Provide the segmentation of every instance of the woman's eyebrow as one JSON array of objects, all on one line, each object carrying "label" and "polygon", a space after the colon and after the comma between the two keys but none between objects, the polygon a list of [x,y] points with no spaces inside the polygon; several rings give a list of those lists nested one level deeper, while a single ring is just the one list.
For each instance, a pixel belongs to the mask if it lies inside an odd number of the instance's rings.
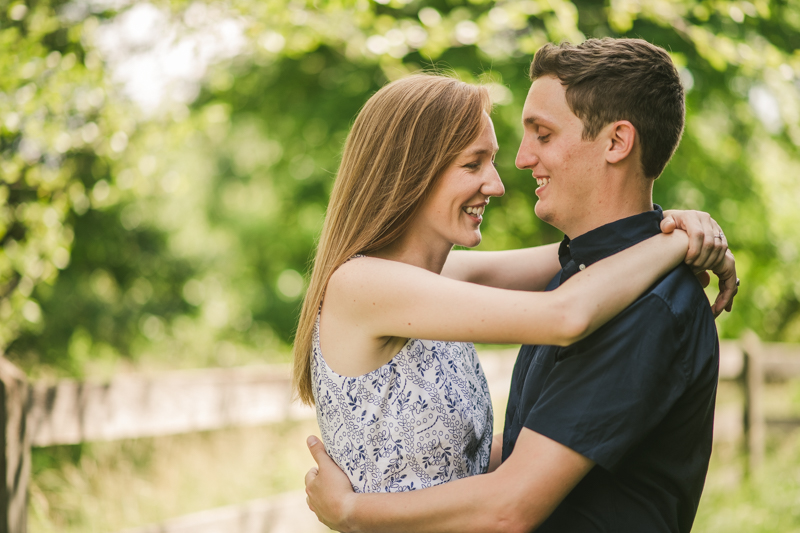
[{"label": "woman's eyebrow", "polygon": [[493,149],[485,148],[476,148],[478,149],[469,150],[462,153],[462,155],[467,156],[481,155],[488,154],[492,155],[495,151]]}]

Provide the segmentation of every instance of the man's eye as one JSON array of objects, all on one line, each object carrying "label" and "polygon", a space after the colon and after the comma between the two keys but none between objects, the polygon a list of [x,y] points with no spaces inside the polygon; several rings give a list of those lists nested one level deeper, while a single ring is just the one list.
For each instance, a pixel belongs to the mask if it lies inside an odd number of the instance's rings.
[{"label": "man's eye", "polygon": [[550,134],[545,134],[547,135],[540,135],[538,138],[539,141],[544,143],[548,142],[549,138],[550,138]]},{"label": "man's eye", "polygon": [[495,160],[492,160],[491,162],[493,166],[493,167],[497,168],[497,164]]}]

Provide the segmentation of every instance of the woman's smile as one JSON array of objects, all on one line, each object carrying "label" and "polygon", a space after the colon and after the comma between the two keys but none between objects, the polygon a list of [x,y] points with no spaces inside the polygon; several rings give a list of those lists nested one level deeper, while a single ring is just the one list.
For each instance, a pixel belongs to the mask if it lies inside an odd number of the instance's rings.
[{"label": "woman's smile", "polygon": [[483,216],[485,208],[488,203],[488,199],[486,202],[481,204],[470,206],[466,206],[462,208],[462,211],[468,215],[468,217],[474,220],[479,223],[483,220]]}]

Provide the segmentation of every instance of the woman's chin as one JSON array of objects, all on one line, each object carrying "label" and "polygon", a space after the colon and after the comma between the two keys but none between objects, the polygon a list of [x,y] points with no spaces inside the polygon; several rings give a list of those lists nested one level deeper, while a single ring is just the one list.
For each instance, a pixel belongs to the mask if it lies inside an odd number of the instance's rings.
[{"label": "woman's chin", "polygon": [[477,235],[473,235],[470,239],[464,239],[464,242],[455,243],[459,246],[469,248],[473,248],[477,246],[481,243],[482,237],[478,231]]}]

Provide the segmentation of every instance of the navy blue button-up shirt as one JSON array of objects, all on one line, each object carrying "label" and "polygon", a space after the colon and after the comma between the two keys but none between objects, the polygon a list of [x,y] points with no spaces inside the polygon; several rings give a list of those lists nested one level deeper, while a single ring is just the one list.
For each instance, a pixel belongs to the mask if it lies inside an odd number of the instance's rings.
[{"label": "navy blue button-up shirt", "polygon": [[[567,446],[597,463],[537,532],[688,532],[693,522],[702,491],[711,451],[713,418],[718,372],[718,340],[713,316],[705,294],[690,269],[683,264],[666,275],[623,312],[588,337],[568,347],[544,346],[522,346],[513,372],[503,440],[503,460],[510,455],[523,426]],[[661,208],[607,224],[570,241],[566,237],[559,250],[562,269],[547,288],[552,290],[585,267],[660,233]]]}]

